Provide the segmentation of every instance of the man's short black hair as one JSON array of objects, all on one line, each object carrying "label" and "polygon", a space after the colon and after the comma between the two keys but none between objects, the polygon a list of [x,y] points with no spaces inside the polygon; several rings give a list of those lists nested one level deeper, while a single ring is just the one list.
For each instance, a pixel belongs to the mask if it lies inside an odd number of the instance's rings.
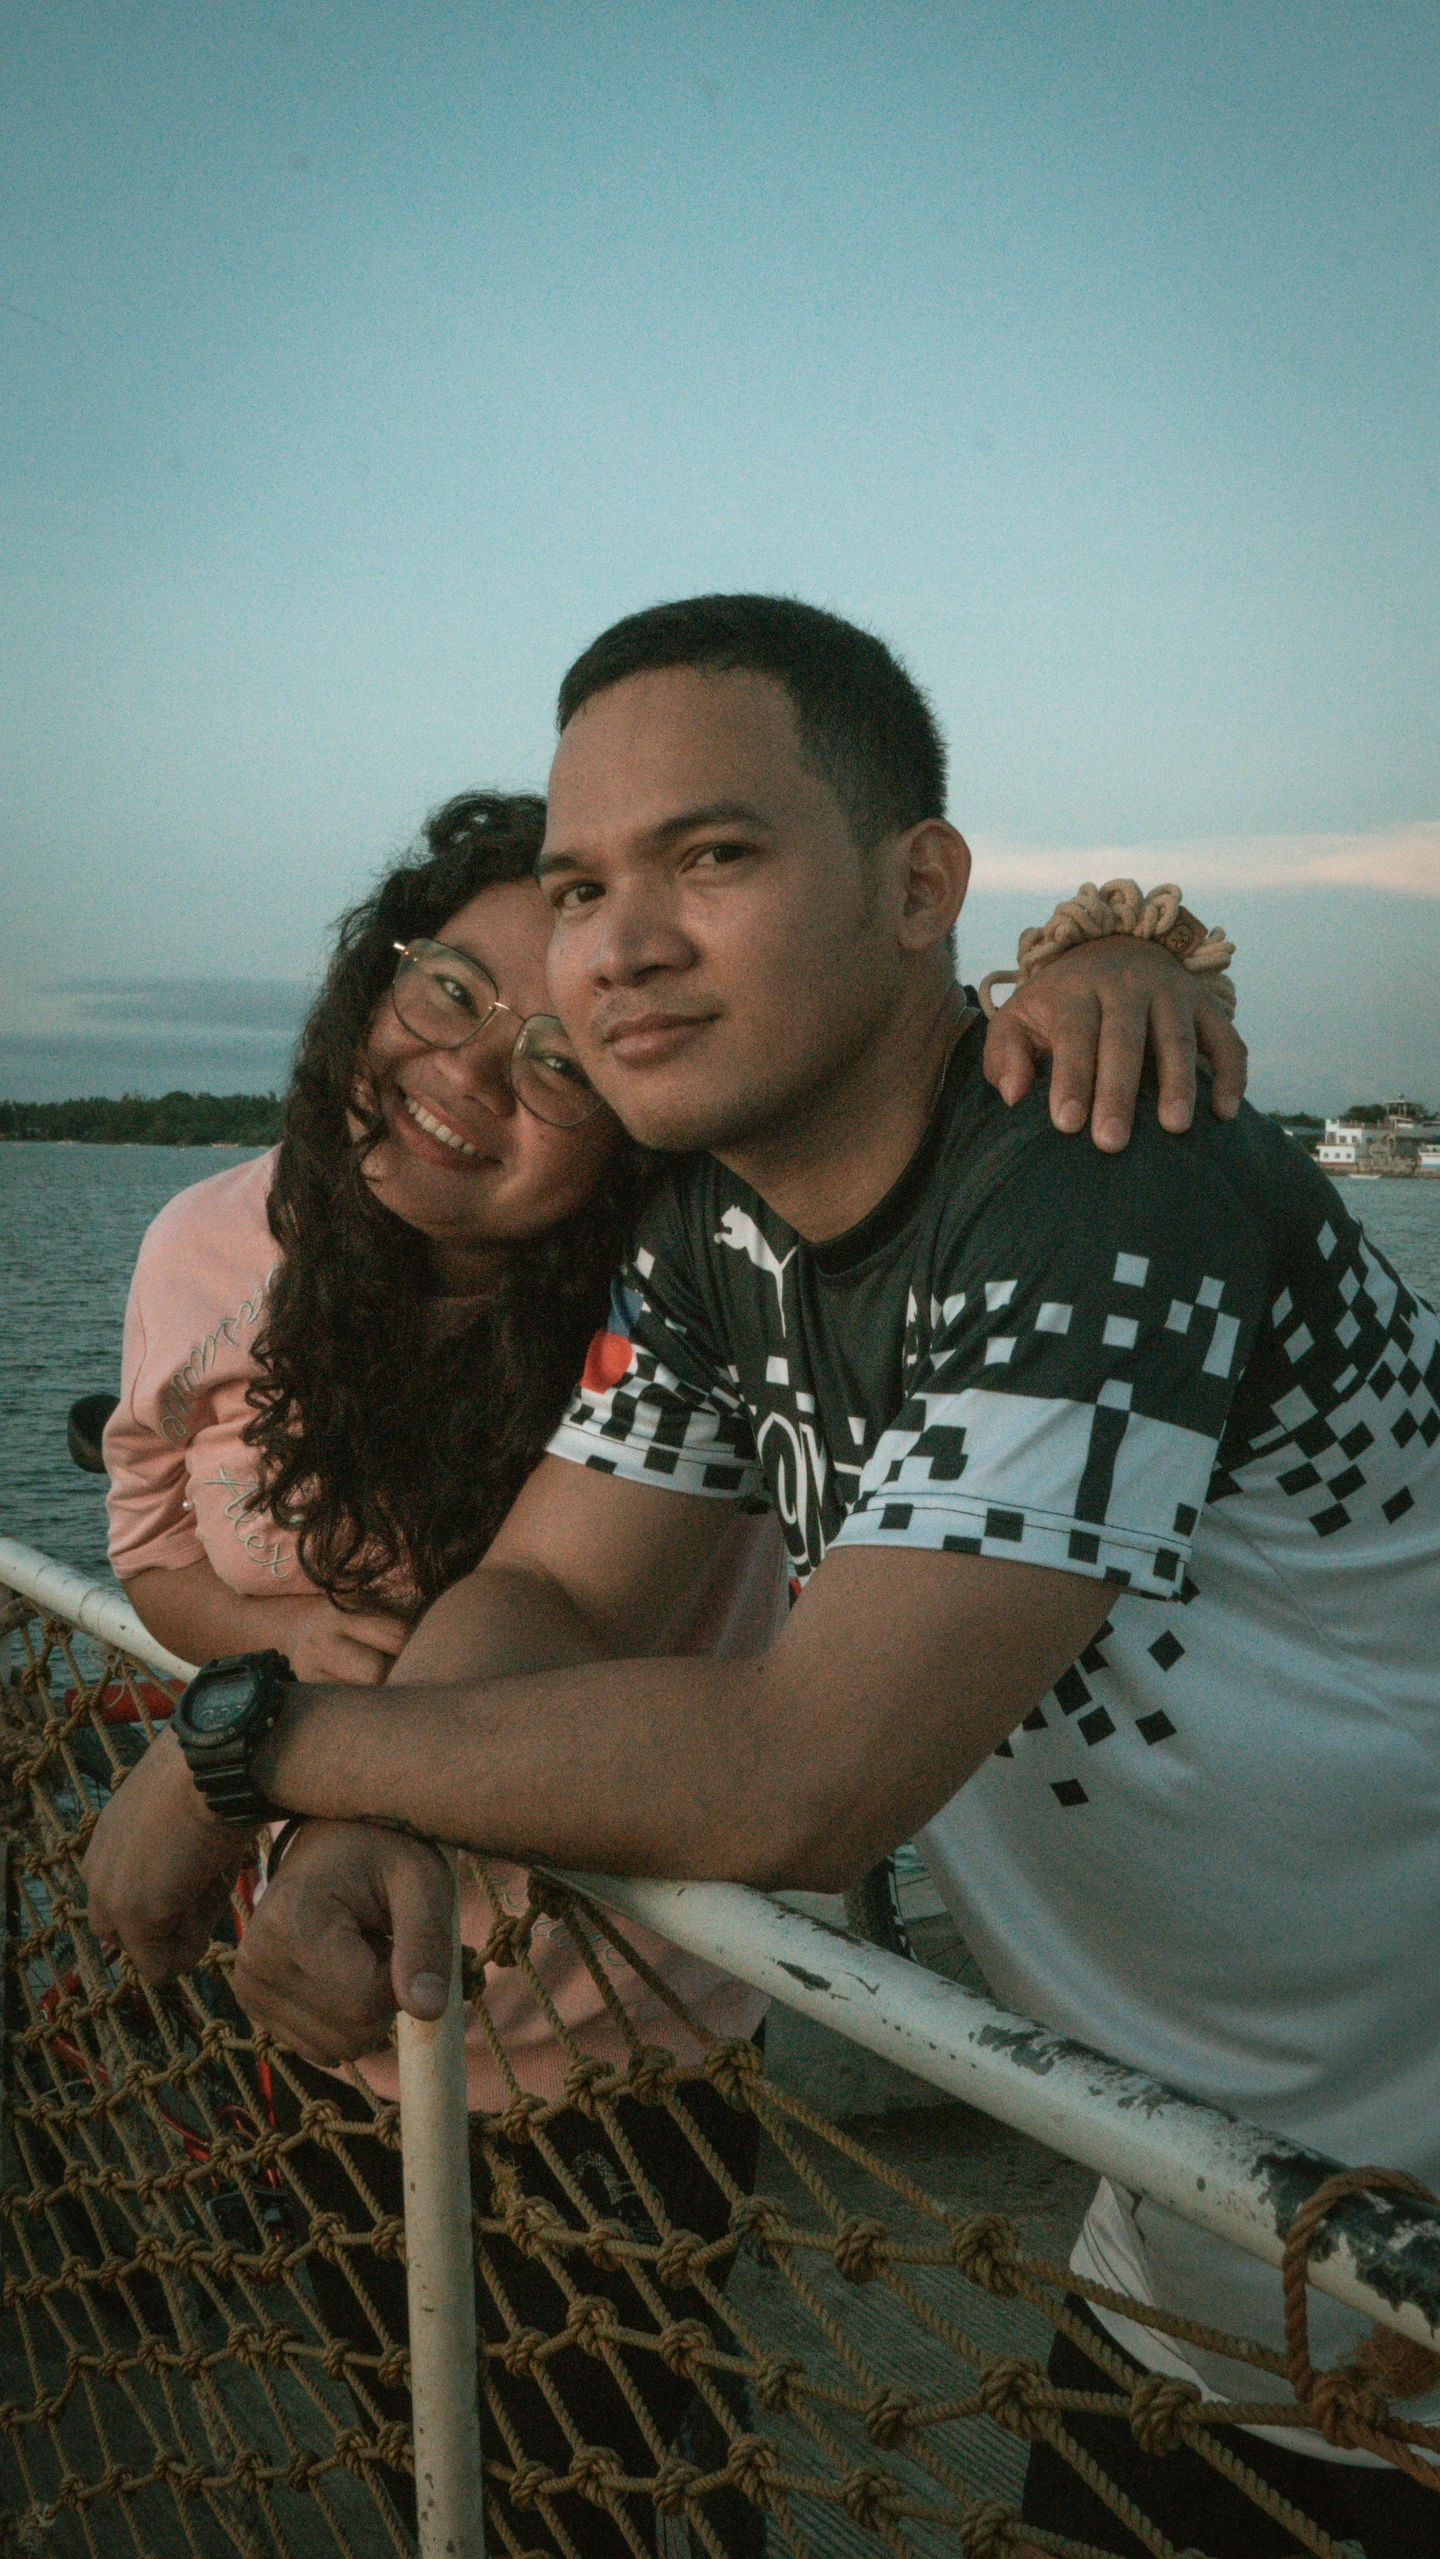
[{"label": "man's short black hair", "polygon": [[835,615],[786,597],[719,593],[653,606],[611,625],[577,658],[561,682],[556,723],[562,732],[586,701],[633,675],[674,668],[757,673],[779,682],[790,700],[802,751],[839,798],[858,842],[866,849],[945,810],[946,754],[938,726],[923,693],[882,641]]}]

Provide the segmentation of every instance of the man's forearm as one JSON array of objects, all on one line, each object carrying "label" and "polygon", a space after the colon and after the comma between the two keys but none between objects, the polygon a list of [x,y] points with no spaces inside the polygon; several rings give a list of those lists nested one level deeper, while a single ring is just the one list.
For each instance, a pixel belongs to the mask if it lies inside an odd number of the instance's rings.
[{"label": "man's forearm", "polygon": [[432,1604],[397,1660],[384,1695],[361,1702],[351,1689],[299,1688],[255,1766],[256,1780],[284,1810],[339,1819],[387,1818],[499,1856],[652,1873],[734,1872],[772,1865],[779,1846],[761,1812],[774,1791],[744,1781],[757,1700],[756,1668],[700,1660],[614,1659],[617,1639],[653,1631],[643,1622],[598,1628],[579,1602],[550,1575],[486,1561]]},{"label": "man's forearm", "polygon": [[773,1688],[757,1662],[722,1663],[687,1659],[585,1665],[544,1675],[363,1693],[347,1688],[296,1688],[254,1764],[255,1780],[287,1812],[343,1819],[390,1819],[500,1857],[642,1873],[697,1873],[769,1881],[791,1853],[791,1833],[804,1818],[804,1788],[777,1779],[782,1741]]},{"label": "man's forearm", "polygon": [[[251,1766],[257,1786],[281,1809],[344,1821],[391,1821],[513,1861],[837,1891],[935,1814],[1095,1636],[1114,1593],[1098,1579],[950,1553],[857,1548],[828,1557],[768,1653],[726,1663],[682,1657],[610,1660],[477,1683],[375,1689],[294,1683]],[[205,1809],[173,1734],[163,1733],[102,1814],[84,1864],[98,1912],[155,1980],[194,1960],[209,1911],[202,1904],[235,1855],[234,1832]]]},{"label": "man's forearm", "polygon": [[1112,1597],[1102,1581],[986,1559],[861,1548],[827,1558],[771,1650],[755,1659],[611,1659],[484,1681],[361,1691],[297,1685],[253,1764],[256,1783],[284,1810],[332,1818],[394,1820],[503,1858],[617,1871],[838,1889],[931,1817],[1020,1721],[1092,1637]]}]

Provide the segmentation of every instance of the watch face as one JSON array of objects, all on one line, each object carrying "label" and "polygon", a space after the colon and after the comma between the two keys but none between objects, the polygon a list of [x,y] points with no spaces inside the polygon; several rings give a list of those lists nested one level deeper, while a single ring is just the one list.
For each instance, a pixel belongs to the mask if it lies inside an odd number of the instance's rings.
[{"label": "watch face", "polygon": [[207,1681],[192,1700],[187,1711],[192,1728],[199,1733],[218,1733],[237,1721],[249,1707],[255,1694],[254,1677],[247,1669],[218,1674]]}]

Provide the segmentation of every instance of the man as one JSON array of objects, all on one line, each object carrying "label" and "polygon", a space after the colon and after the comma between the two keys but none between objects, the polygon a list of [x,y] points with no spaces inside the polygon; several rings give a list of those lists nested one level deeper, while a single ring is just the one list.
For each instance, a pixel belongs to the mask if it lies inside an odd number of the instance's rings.
[{"label": "man", "polygon": [[[763,599],[707,599],[634,617],[597,641],[565,680],[542,877],[555,914],[552,994],[591,1077],[638,1137],[686,1156],[651,1208],[575,1407],[476,1576],[436,1604],[385,1692],[290,1691],[252,1772],[269,1801],[345,1821],[386,1814],[496,1852],[575,1865],[835,1888],[917,1833],[934,1877],[1001,1996],[1190,2090],[1344,2156],[1440,2169],[1440,2060],[1425,1963],[1440,1900],[1429,1664],[1440,1635],[1440,1356],[1435,1331],[1297,1150],[1251,1113],[1168,1135],[1148,1108],[1123,1158],[1057,1133],[1037,1092],[1008,1114],[987,1089],[948,950],[970,863],[943,811],[943,757],[926,706],[878,642],[805,608]],[[148,1965],[185,1959],[197,1887],[233,1853],[171,1752],[128,1789],[92,1851],[95,1905]],[[722,1665],[652,1658],[736,1501],[764,1489],[784,1523],[800,1597],[781,1638],[760,1660]],[[1220,2328],[1274,2334],[1279,2288],[1252,2262],[1103,2187],[1084,2239],[1084,2268]],[[319,2057],[373,2017],[375,1961],[339,1926],[322,1995],[291,1931],[289,1959],[253,1960],[252,2001]],[[1440,2549],[1424,2491],[1256,2445],[1336,2532],[1379,2529]],[[439,1957],[421,1851],[394,1841],[365,1851],[409,1981]],[[1201,2512],[1211,2473],[1136,2462],[1142,2505],[1185,2479],[1174,2535],[1255,2558],[1271,2546],[1254,2510]],[[1032,2520],[1085,2532],[1083,2493],[1035,2469]],[[311,1914],[356,1860],[357,1843],[332,1831],[311,1853]],[[1314,2319],[1321,2354],[1341,2360],[1361,2325],[1328,2304]],[[144,1843],[146,1892],[126,1891],[119,1852]],[[1194,2357],[1224,2387],[1235,2367]]]}]

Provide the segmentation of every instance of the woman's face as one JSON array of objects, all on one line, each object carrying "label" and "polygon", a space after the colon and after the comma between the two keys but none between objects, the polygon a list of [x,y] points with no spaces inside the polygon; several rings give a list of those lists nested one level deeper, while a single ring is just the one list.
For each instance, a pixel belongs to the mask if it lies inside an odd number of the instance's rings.
[{"label": "woman's face", "polygon": [[508,1245],[532,1237],[572,1216],[594,1192],[623,1137],[614,1120],[603,1111],[572,1130],[550,1126],[518,1103],[506,1077],[508,1054],[519,1025],[511,1016],[551,1012],[544,971],[550,932],[549,911],[535,885],[517,881],[482,891],[444,925],[435,938],[467,953],[487,970],[508,1008],[457,1049],[429,1048],[402,1024],[388,993],[375,1013],[361,1062],[386,1125],[363,1170],[384,1205],[430,1240],[441,1285],[455,1294],[480,1288]]}]

